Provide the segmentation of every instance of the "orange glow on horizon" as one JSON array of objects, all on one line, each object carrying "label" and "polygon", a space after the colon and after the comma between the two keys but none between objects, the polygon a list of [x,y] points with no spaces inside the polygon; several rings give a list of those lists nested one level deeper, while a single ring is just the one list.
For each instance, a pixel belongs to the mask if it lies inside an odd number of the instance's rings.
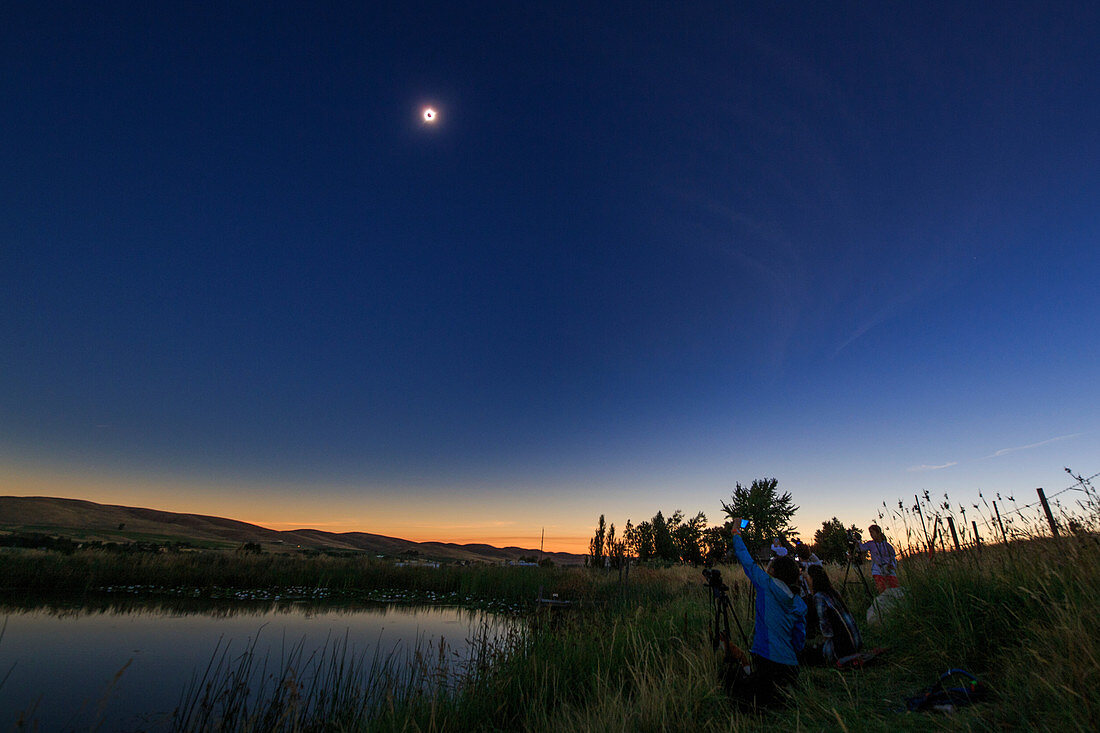
[{"label": "orange glow on horizon", "polygon": [[[594,518],[606,511],[584,509],[576,498],[561,501],[550,511],[543,502],[521,498],[502,501],[494,491],[465,490],[460,498],[450,498],[437,487],[395,486],[332,486],[247,482],[232,478],[197,478],[138,472],[104,474],[80,465],[35,465],[24,460],[0,457],[0,495],[55,497],[85,500],[99,503],[232,519],[279,531],[313,529],[335,533],[360,532],[410,541],[518,547],[533,552],[559,552],[586,555],[595,527]],[[798,517],[803,539],[812,542],[814,530],[838,509],[830,505],[829,514],[815,517],[809,512]],[[623,527],[631,511],[612,508],[608,500],[608,523]],[[635,511],[634,516],[644,519],[649,515]]]},{"label": "orange glow on horizon", "polygon": [[545,553],[561,552],[576,554],[587,553],[589,537],[585,536],[546,535],[544,540],[539,534],[511,535],[489,534],[482,535],[470,533],[454,534],[447,528],[442,527],[435,531],[428,527],[421,526],[412,531],[406,531],[401,528],[381,529],[377,527],[366,528],[341,521],[282,522],[262,521],[243,518],[238,520],[279,531],[289,531],[305,529],[313,529],[336,533],[352,533],[359,532],[416,542],[433,542],[458,545],[481,544],[502,548],[507,547],[517,547],[538,552],[541,540]]},{"label": "orange glow on horizon", "polygon": [[[0,460],[0,495],[69,498],[97,503],[232,519],[279,531],[313,529],[335,533],[360,532],[416,542],[433,542],[517,547],[538,552],[540,544],[540,521],[487,516],[480,506],[461,506],[448,509],[448,522],[416,521],[438,511],[437,498],[403,491],[399,501],[369,495],[360,497],[329,489],[258,485],[236,485],[130,474],[100,475],[78,466],[40,466]],[[581,554],[588,551],[588,523],[569,524],[559,521],[546,523],[543,551]],[[324,513],[318,512],[318,494],[324,495]],[[519,516],[524,506],[501,509]]]}]

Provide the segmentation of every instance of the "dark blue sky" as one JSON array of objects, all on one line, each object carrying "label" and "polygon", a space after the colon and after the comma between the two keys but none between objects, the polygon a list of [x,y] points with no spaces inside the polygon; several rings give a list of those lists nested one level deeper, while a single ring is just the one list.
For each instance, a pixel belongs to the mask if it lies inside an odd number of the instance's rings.
[{"label": "dark blue sky", "polygon": [[[299,4],[31,3],[8,5],[0,14],[0,474],[3,493],[51,493],[319,526],[325,522],[390,534],[461,537],[537,535],[540,522],[564,538],[583,535],[597,513],[636,521],[660,509],[717,512],[734,482],[775,475],[803,506],[805,527],[922,488],[958,491],[1061,483],[1064,464],[1090,475],[1096,467],[1100,157],[1100,13],[1094,3],[916,3],[663,3]],[[400,523],[435,510],[468,522]],[[419,119],[425,105],[440,111],[433,126]]]}]

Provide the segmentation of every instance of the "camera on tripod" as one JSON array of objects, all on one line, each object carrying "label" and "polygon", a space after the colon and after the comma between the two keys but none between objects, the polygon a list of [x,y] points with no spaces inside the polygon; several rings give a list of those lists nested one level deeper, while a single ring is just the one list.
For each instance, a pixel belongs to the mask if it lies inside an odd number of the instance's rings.
[{"label": "camera on tripod", "polygon": [[848,530],[847,539],[847,552],[849,564],[861,565],[864,559],[864,551],[861,547],[861,538],[858,531],[854,530]]},{"label": "camera on tripod", "polygon": [[712,634],[712,648],[716,650],[720,647],[724,648],[724,674],[740,674],[744,665],[749,662],[743,651],[734,645],[730,629],[731,616],[736,625],[743,644],[743,649],[749,649],[750,639],[734,609],[728,594],[729,586],[723,582],[720,571],[714,567],[701,570],[706,581],[705,586],[710,589],[710,602],[714,615]]},{"label": "camera on tripod", "polygon": [[728,586],[722,581],[721,574],[719,570],[715,568],[703,569],[702,573],[707,582],[706,584],[716,596],[728,590]]}]

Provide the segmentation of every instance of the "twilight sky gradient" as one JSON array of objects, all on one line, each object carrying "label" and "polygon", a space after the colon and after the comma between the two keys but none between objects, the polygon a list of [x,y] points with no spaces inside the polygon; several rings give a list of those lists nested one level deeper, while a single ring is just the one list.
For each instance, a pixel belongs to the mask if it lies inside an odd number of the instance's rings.
[{"label": "twilight sky gradient", "polygon": [[[15,2],[0,10],[0,494],[62,496],[234,517],[270,526],[367,531],[409,538],[535,545],[544,526],[547,549],[581,550],[600,512],[618,525],[679,508],[717,520],[735,482],[773,475],[802,508],[795,520],[806,534],[831,515],[865,524],[880,504],[927,489],[963,498],[983,489],[1033,494],[1071,484],[1063,465],[1087,475],[1100,471],[1100,127],[1100,12],[1096,3],[392,3],[106,3]],[[419,119],[426,104],[440,111],[433,126]]]}]

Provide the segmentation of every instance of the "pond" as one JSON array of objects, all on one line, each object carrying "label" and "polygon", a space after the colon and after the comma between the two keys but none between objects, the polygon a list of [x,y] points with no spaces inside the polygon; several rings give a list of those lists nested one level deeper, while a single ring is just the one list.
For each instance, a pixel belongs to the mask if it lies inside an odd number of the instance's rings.
[{"label": "pond", "polygon": [[401,670],[430,655],[452,677],[462,672],[477,643],[504,634],[509,622],[504,617],[457,607],[380,605],[352,607],[327,607],[306,603],[271,603],[195,608],[128,603],[74,608],[0,609],[4,623],[0,646],[0,728],[9,729],[22,720],[29,729],[131,731],[168,729],[175,709],[186,709],[185,692],[201,688],[203,680],[224,680],[245,669],[252,689],[281,684],[278,677],[289,664],[297,665],[296,682],[308,683],[309,670],[341,661],[357,661],[364,679],[373,676],[381,666]]}]

